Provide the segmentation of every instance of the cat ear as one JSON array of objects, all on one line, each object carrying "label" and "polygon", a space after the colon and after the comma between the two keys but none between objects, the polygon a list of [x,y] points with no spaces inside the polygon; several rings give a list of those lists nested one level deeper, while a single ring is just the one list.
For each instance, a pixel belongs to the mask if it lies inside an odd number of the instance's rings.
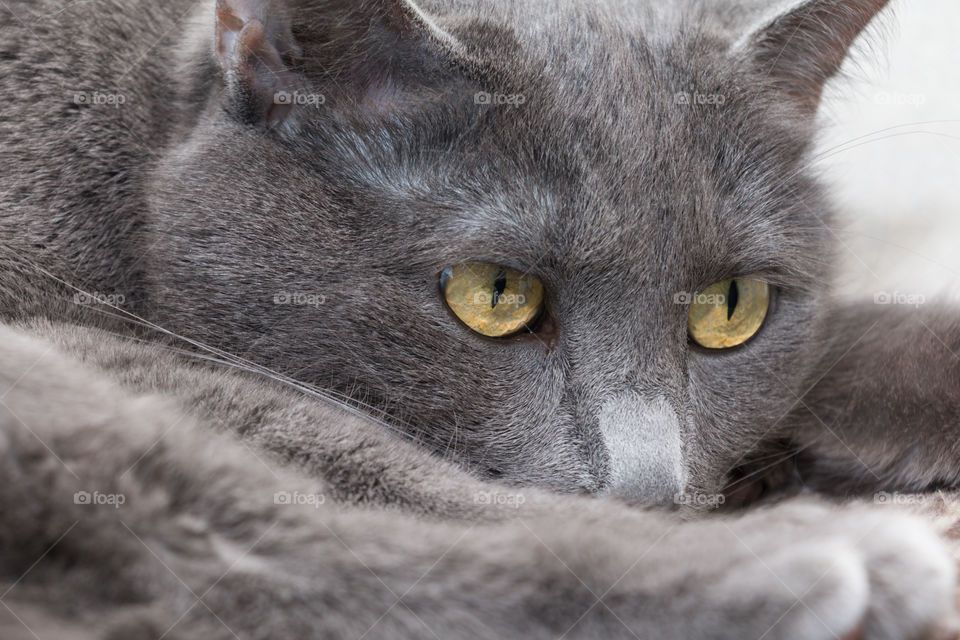
[{"label": "cat ear", "polygon": [[302,44],[309,69],[308,74],[317,86],[332,93],[339,108],[355,116],[376,118],[395,115],[405,110],[415,110],[448,91],[475,65],[459,41],[440,26],[435,18],[422,10],[415,0],[327,0],[323,2],[307,2],[303,17],[308,27]]},{"label": "cat ear", "polygon": [[[323,68],[322,76],[333,76],[338,87],[350,86],[356,89],[355,101],[373,111],[386,110],[397,97],[399,82],[387,76],[388,72],[404,64],[403,54],[427,48],[453,53],[459,46],[451,36],[442,30],[410,0],[329,0],[323,3],[307,3],[295,11],[290,7],[294,0],[216,0],[216,53],[227,87],[230,113],[243,122],[274,125],[284,120],[297,105],[296,92],[306,86],[306,75],[314,66]],[[298,22],[306,41],[296,42]],[[296,61],[306,57],[306,64],[297,66]]]},{"label": "cat ear", "polygon": [[284,3],[270,0],[217,0],[215,40],[217,58],[224,76],[229,100],[228,111],[240,120],[249,123],[277,124],[285,118],[291,107],[285,100],[277,100],[276,96],[294,91],[298,84],[298,76],[289,69],[289,61],[299,53],[292,34],[289,13]]},{"label": "cat ear", "polygon": [[838,72],[852,44],[877,14],[888,4],[890,0],[793,0],[787,7],[762,21],[760,27],[750,32],[735,45],[735,50],[750,57],[760,73],[778,84],[806,114],[813,114],[817,110],[824,83]]}]

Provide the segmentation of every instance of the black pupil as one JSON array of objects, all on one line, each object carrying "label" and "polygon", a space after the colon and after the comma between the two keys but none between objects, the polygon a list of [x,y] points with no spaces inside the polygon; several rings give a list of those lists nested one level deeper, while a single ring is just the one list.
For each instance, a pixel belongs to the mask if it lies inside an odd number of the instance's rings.
[{"label": "black pupil", "polygon": [[731,319],[734,313],[738,302],[739,294],[738,288],[736,280],[732,280],[727,295],[727,317],[728,321]]},{"label": "black pupil", "polygon": [[500,270],[497,274],[494,283],[494,290],[491,304],[491,308],[495,308],[497,305],[507,286],[507,279],[504,271]]}]

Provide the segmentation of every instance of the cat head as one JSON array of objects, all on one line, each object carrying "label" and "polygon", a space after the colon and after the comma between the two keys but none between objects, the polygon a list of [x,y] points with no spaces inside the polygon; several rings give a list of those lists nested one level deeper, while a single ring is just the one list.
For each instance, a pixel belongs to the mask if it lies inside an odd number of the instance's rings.
[{"label": "cat head", "polygon": [[[193,52],[182,109],[194,125],[153,174],[148,250],[153,314],[165,326],[384,411],[397,428],[484,476],[571,492],[610,493],[646,501],[670,502],[679,494],[716,493],[749,449],[771,434],[804,389],[818,355],[820,302],[830,273],[829,209],[808,169],[813,122],[821,90],[885,0],[807,0],[757,12],[741,4],[697,3],[661,10],[642,3],[512,2],[414,4],[411,0],[319,1],[221,0],[202,17],[207,27]],[[737,322],[742,334],[715,341],[690,333],[728,330]]]}]

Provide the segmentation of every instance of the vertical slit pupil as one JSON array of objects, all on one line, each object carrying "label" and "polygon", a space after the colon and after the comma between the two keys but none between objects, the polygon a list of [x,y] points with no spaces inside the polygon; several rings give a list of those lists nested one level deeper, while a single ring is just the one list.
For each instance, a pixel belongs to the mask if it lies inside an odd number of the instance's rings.
[{"label": "vertical slit pupil", "polygon": [[732,317],[735,311],[738,302],[739,294],[738,288],[736,280],[732,280],[730,284],[727,296],[727,320],[729,321]]},{"label": "vertical slit pupil", "polygon": [[507,286],[507,279],[505,271],[501,269],[497,274],[494,281],[494,290],[492,298],[491,307],[492,309],[496,307]]}]

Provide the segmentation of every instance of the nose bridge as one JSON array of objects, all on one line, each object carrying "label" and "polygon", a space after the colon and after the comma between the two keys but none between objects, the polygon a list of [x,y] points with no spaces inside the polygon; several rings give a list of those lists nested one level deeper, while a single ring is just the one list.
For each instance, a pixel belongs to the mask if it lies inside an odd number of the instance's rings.
[{"label": "nose bridge", "polygon": [[594,385],[602,385],[605,389],[636,388],[661,384],[667,371],[672,375],[683,369],[682,354],[686,353],[686,322],[672,296],[660,289],[671,288],[666,284],[652,288],[649,284],[625,282],[623,278],[610,278],[611,282],[597,284],[591,281],[590,288],[571,290],[574,300],[586,300],[590,303],[564,304],[561,321],[565,329],[562,347],[568,360],[574,378],[588,380]]},{"label": "nose bridge", "polygon": [[675,332],[656,326],[652,328],[642,322],[629,318],[619,324],[612,322],[606,324],[601,331],[585,331],[575,338],[566,340],[563,349],[568,366],[569,381],[579,402],[588,407],[590,415],[597,416],[603,403],[628,406],[635,400],[639,405],[656,404],[658,396],[668,406],[681,404],[686,384],[686,341],[680,341]]},{"label": "nose bridge", "polygon": [[653,503],[670,502],[686,488],[688,480],[685,460],[686,422],[677,412],[683,413],[686,372],[686,343],[681,334],[686,327],[674,323],[667,303],[639,305],[626,304],[623,299],[608,304],[581,306],[566,318],[574,327],[592,327],[589,331],[573,331],[564,346],[570,368],[570,382],[586,428],[602,443],[596,461],[607,494]]},{"label": "nose bridge", "polygon": [[663,395],[645,397],[634,391],[626,391],[609,398],[601,404],[597,416],[597,424],[608,454],[607,494],[657,503],[670,502],[678,494],[683,492],[687,482],[681,423],[677,413]]}]

